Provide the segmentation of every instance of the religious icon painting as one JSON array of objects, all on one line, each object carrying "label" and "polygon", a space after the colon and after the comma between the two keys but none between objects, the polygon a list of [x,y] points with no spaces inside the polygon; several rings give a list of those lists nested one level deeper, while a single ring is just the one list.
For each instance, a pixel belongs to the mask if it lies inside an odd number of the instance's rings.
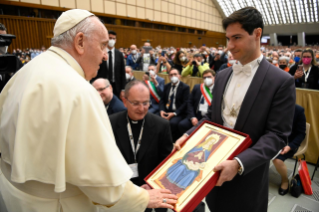
[{"label": "religious icon painting", "polygon": [[213,172],[213,168],[221,162],[232,158],[250,146],[251,140],[248,135],[224,127],[213,123],[205,121],[193,132],[184,143],[181,150],[172,152],[145,180],[152,188],[163,188],[168,189],[174,194],[178,196],[178,202],[175,206],[175,211],[177,212],[192,211],[208,193],[213,188],[217,181],[219,173]]}]

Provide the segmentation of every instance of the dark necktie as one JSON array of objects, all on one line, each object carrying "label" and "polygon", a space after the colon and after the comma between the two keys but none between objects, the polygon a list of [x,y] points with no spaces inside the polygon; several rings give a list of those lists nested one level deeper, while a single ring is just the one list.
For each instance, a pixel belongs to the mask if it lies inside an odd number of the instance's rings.
[{"label": "dark necktie", "polygon": [[170,112],[173,111],[173,102],[174,98],[175,94],[174,96],[174,91],[176,86],[174,85],[172,85],[172,93],[170,97],[170,101],[169,110]]},{"label": "dark necktie", "polygon": [[109,66],[108,71],[109,69],[108,78],[112,83],[113,81],[113,64],[112,51],[107,52],[109,53]]}]

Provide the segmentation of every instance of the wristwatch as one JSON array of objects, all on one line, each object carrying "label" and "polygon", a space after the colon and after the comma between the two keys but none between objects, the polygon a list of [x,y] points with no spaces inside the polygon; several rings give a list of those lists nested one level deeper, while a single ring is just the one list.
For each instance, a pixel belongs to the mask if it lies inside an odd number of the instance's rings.
[{"label": "wristwatch", "polygon": [[243,172],[243,169],[241,165],[239,163],[238,173],[240,176]]}]

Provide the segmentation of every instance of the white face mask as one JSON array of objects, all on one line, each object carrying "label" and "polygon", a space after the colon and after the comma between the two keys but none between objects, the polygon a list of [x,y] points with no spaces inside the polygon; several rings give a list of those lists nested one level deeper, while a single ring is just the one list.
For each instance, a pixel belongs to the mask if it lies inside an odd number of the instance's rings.
[{"label": "white face mask", "polygon": [[131,52],[134,56],[137,52],[136,50],[132,50]]},{"label": "white face mask", "polygon": [[185,62],[187,58],[184,56],[180,58],[180,61],[184,62],[184,60]]},{"label": "white face mask", "polygon": [[116,42],[116,40],[110,39],[108,43],[108,46],[112,48],[113,48]]},{"label": "white face mask", "polygon": [[151,76],[155,76],[155,72],[152,70],[150,70],[149,73]]},{"label": "white face mask", "polygon": [[174,84],[178,82],[178,77],[174,76],[170,78],[171,82]]},{"label": "white face mask", "polygon": [[170,51],[171,54],[175,53],[173,52],[175,51]]},{"label": "white face mask", "polygon": [[213,83],[213,82],[212,78],[208,78],[204,79],[204,84],[208,87],[210,87]]},{"label": "white face mask", "polygon": [[126,80],[129,80],[131,77],[127,72],[126,75]]},{"label": "white face mask", "polygon": [[236,63],[236,60],[229,60],[228,63],[232,65]]},{"label": "white face mask", "polygon": [[203,52],[204,55],[208,55],[207,54],[206,50],[205,52]]},{"label": "white face mask", "polygon": [[273,64],[277,64],[279,62],[277,60],[273,60],[272,62]]}]

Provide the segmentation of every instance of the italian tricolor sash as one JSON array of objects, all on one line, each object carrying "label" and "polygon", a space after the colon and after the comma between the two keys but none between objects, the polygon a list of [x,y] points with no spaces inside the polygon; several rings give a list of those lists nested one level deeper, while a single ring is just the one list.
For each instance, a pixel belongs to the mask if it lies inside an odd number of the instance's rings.
[{"label": "italian tricolor sash", "polygon": [[152,96],[156,101],[158,104],[160,100],[161,99],[157,92],[156,88],[153,82],[146,80],[145,83],[149,86],[150,92]]},{"label": "italian tricolor sash", "polygon": [[211,106],[212,96],[212,95],[208,87],[205,86],[203,82],[200,87],[201,91],[201,92],[209,106]]}]

